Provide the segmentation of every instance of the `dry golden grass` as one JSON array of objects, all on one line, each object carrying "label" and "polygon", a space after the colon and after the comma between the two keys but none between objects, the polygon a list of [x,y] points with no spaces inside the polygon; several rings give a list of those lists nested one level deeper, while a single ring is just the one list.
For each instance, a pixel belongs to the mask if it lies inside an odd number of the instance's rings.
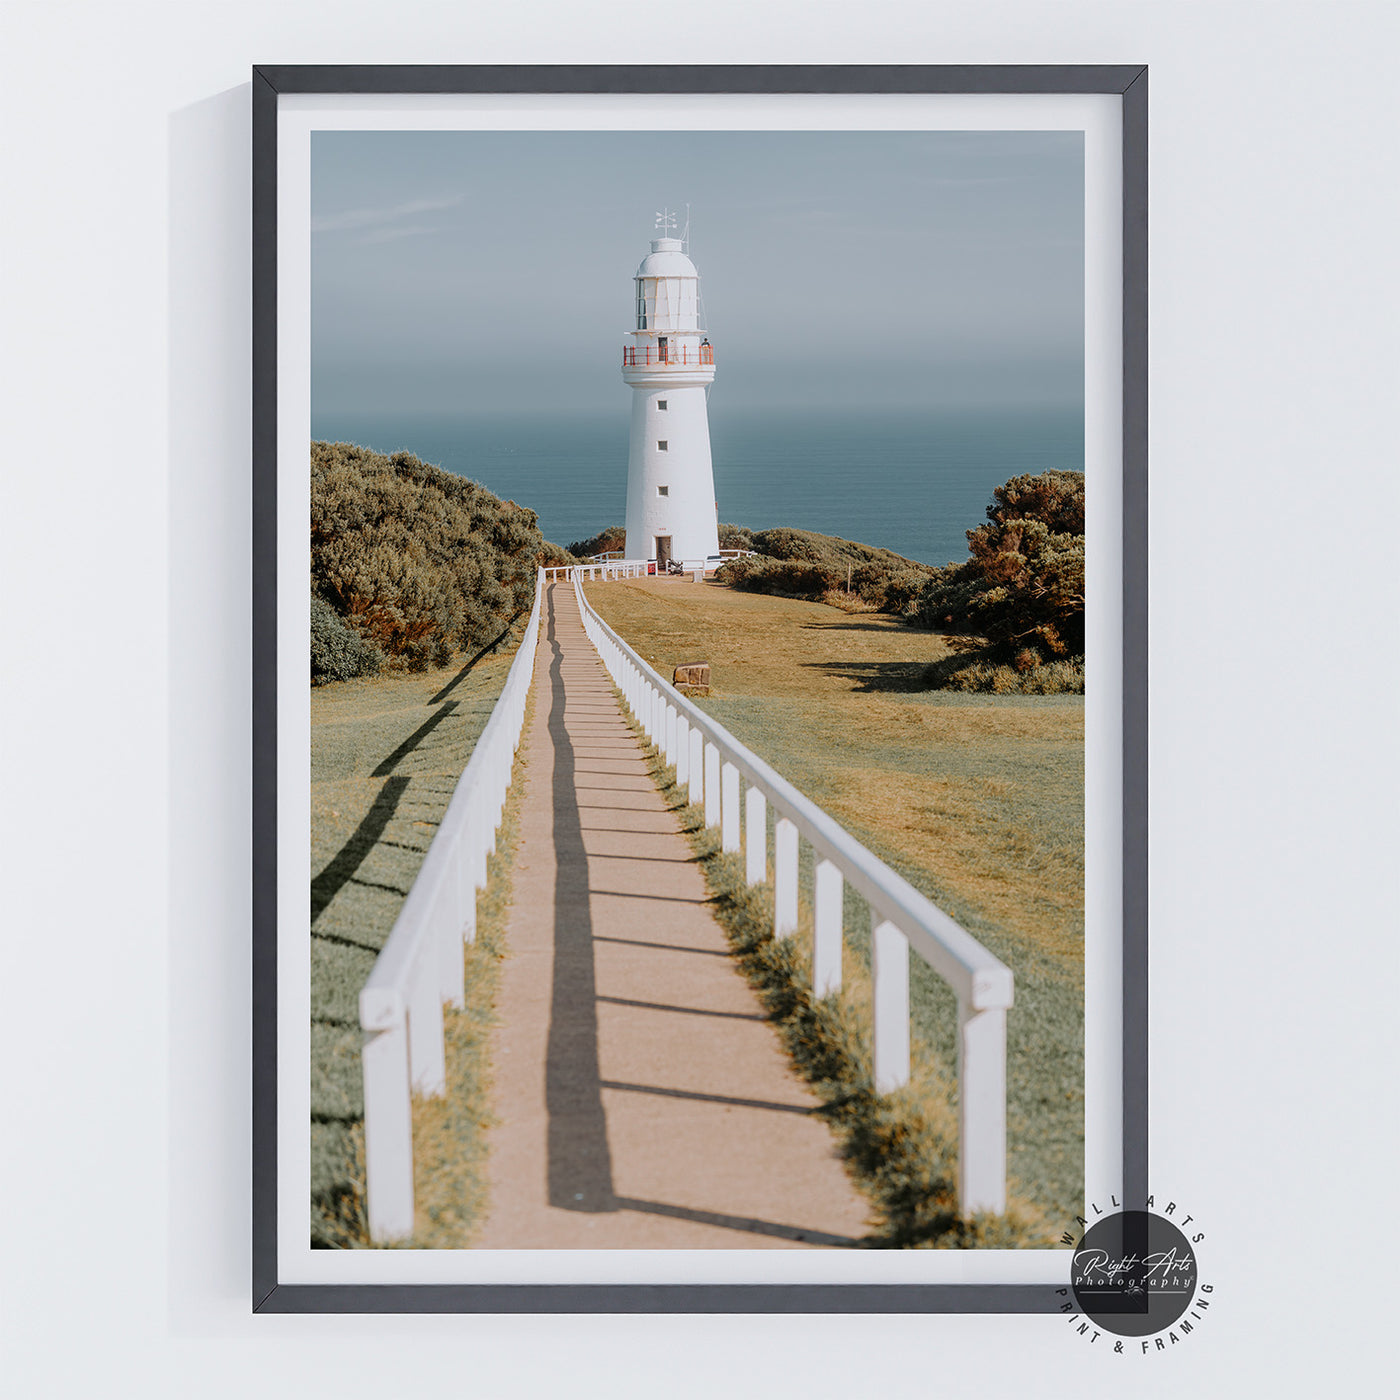
[{"label": "dry golden grass", "polygon": [[[1070,1218],[1081,1208],[1083,1191],[1083,698],[1078,696],[1001,696],[921,690],[917,681],[922,668],[951,649],[943,639],[885,616],[848,614],[825,604],[745,593],[677,578],[586,584],[587,595],[607,621],[664,675],[684,662],[710,662],[713,694],[699,704],[1013,967],[1017,1002],[1008,1019],[1008,1129],[1011,1174],[1022,1197],[1054,1218]],[[914,959],[915,1029],[947,1078],[955,1062],[952,993]],[[856,955],[867,956],[868,935],[857,900],[847,899],[847,938]]]},{"label": "dry golden grass", "polygon": [[949,650],[943,639],[890,618],[865,615],[858,622],[824,604],[782,599],[668,578],[588,585],[589,596],[605,619],[664,674],[687,659],[711,663],[712,693],[705,707],[853,830],[867,832],[926,869],[970,907],[1046,952],[1078,962],[1082,948],[1082,800],[1083,704],[1079,697],[1009,697],[956,695],[914,689],[918,669]]}]

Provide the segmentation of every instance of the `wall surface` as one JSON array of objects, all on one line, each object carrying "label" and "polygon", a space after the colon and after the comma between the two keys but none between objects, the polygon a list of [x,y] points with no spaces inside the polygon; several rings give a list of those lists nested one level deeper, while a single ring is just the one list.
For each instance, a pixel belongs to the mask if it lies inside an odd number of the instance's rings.
[{"label": "wall surface", "polygon": [[[720,0],[670,11],[660,31],[626,3],[49,3],[3,5],[4,470],[4,927],[3,1379],[13,1396],[204,1397],[504,1395],[1311,1395],[1375,1388],[1394,1285],[1396,685],[1395,593],[1397,296],[1396,14],[1393,4],[926,3]],[[655,62],[659,54],[689,61],[1150,62],[1152,91],[1153,1181],[1208,1221],[1217,1302],[1208,1325],[1172,1354],[1131,1359],[1092,1352],[1052,1318],[252,1318],[248,1310],[249,68],[255,62]]]}]

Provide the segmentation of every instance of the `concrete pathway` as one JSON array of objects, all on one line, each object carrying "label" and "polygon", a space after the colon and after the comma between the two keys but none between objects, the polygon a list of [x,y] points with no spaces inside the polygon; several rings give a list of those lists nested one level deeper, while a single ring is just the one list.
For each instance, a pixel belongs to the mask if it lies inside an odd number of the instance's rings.
[{"label": "concrete pathway", "polygon": [[476,1244],[487,1248],[723,1248],[844,1246],[864,1233],[867,1211],[835,1155],[833,1134],[814,1112],[818,1101],[791,1071],[776,1034],[728,954],[725,936],[708,908],[704,881],[674,814],[665,809],[600,663],[580,624],[571,585],[553,585],[547,597],[535,673],[535,715],[524,740],[528,761],[521,838],[493,1058],[497,1126],[491,1133],[491,1211]]}]

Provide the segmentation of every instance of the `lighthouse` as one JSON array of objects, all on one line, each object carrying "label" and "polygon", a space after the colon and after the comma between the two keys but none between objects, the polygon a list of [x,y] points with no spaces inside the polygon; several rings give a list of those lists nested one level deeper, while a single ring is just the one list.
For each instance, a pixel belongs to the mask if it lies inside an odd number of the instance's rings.
[{"label": "lighthouse", "polygon": [[[707,389],[715,377],[713,353],[701,322],[697,269],[687,255],[683,238],[665,236],[654,239],[635,276],[635,325],[623,354],[622,376],[633,391],[626,514],[626,558],[655,559],[660,573],[671,561],[698,565],[718,552],[717,518],[707,412]],[[664,233],[670,233],[670,216],[657,216]]]}]

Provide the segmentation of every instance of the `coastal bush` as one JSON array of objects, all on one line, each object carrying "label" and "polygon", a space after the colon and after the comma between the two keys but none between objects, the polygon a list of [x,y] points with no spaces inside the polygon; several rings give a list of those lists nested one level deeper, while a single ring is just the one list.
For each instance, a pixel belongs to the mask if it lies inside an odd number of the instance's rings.
[{"label": "coastal bush", "polygon": [[[621,524],[607,527],[588,539],[571,543],[567,551],[578,559],[587,559],[594,555],[625,551],[626,530]],[[720,549],[754,549],[753,533],[745,527],[724,523],[718,525],[718,540]]]},{"label": "coastal bush", "polygon": [[579,562],[572,552],[547,540],[542,540],[540,548],[536,556],[536,560],[538,564],[545,567],[566,566]]},{"label": "coastal bush", "polygon": [[718,577],[740,590],[817,599],[844,600],[847,590],[869,608],[899,614],[907,610],[927,580],[934,575],[934,569],[888,550],[819,533],[782,526],[754,532],[737,526],[721,526],[721,548],[749,548],[762,557],[738,559],[725,564]]},{"label": "coastal bush", "polygon": [[536,563],[553,560],[560,551],[540,537],[534,512],[497,497],[478,484],[427,464],[405,451],[386,456],[348,443],[311,443],[311,591],[392,670],[420,670],[447,662],[455,651],[479,649],[499,637],[512,619],[532,604]]},{"label": "coastal bush", "polygon": [[568,547],[568,552],[578,560],[586,560],[595,555],[606,553],[619,553],[625,550],[626,532],[624,526],[616,525],[607,527],[590,538],[572,543]]},{"label": "coastal bush", "polygon": [[925,688],[998,694],[1084,694],[1084,665],[1082,656],[1046,662],[1036,661],[1028,666],[995,661],[985,650],[973,653],[957,653],[930,663],[920,675]]},{"label": "coastal bush", "polygon": [[844,576],[838,577],[836,570],[820,563],[801,559],[779,560],[757,557],[743,557],[723,564],[716,575],[721,581],[738,590],[801,598],[821,599],[845,582]]},{"label": "coastal bush", "polygon": [[[781,526],[757,531],[731,523],[718,525],[719,548],[753,551],[757,556],[727,561],[717,573],[718,580],[740,590],[774,595],[846,602],[848,582],[851,596],[870,609],[905,614],[935,570],[888,550],[810,531]],[[625,549],[625,528],[611,525],[590,538],[570,544],[569,551],[580,559]]]},{"label": "coastal bush", "polygon": [[311,673],[312,685],[376,674],[383,667],[383,653],[344,622],[324,600],[313,596],[311,600]]},{"label": "coastal bush", "polygon": [[913,611],[920,624],[943,631],[985,637],[998,659],[1009,663],[1015,655],[1028,652],[1040,661],[1082,655],[1084,644],[1084,487],[1082,474],[1057,471],[1015,478],[994,490],[994,501],[987,507],[987,523],[968,532],[970,559],[938,569],[917,596]]}]

